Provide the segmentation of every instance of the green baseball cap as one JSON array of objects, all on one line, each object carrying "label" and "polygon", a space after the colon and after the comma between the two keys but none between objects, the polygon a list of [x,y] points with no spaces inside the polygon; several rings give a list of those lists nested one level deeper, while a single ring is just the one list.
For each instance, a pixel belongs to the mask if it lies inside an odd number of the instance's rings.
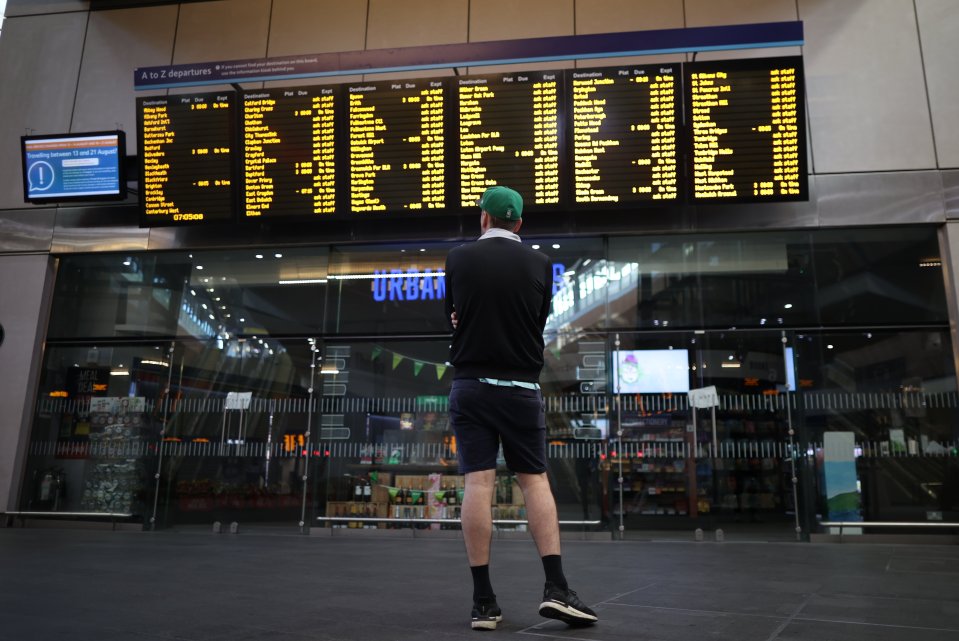
[{"label": "green baseball cap", "polygon": [[513,189],[503,186],[495,186],[486,190],[479,201],[479,206],[490,215],[504,220],[515,221],[522,219],[523,201],[521,195]]}]

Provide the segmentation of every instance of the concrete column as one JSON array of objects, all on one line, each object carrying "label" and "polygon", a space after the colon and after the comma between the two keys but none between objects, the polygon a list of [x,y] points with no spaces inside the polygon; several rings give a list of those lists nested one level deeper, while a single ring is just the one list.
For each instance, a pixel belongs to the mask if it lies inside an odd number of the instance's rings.
[{"label": "concrete column", "polygon": [[48,254],[38,255],[14,255],[0,256],[0,324],[3,330],[3,338],[0,344],[0,511],[17,509],[17,502],[31,429],[41,363],[43,342],[46,329],[53,281],[54,261]]}]

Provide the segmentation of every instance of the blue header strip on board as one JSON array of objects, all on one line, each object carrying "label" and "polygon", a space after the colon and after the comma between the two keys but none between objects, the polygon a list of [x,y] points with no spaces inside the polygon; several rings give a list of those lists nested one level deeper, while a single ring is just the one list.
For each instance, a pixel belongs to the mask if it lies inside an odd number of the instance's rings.
[{"label": "blue header strip on board", "polygon": [[507,64],[737,49],[799,46],[803,44],[803,26],[801,21],[583,35],[344,52],[137,68],[134,72],[134,88],[141,90],[305,78]]}]

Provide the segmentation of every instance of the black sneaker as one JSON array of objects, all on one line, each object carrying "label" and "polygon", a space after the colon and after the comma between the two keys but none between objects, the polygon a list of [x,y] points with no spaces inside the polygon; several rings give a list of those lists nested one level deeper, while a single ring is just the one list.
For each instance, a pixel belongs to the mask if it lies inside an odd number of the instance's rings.
[{"label": "black sneaker", "polygon": [[539,614],[544,617],[561,620],[571,626],[583,626],[590,625],[598,621],[596,613],[583,603],[573,590],[561,588],[552,583],[547,581],[545,585],[543,601],[539,609]]},{"label": "black sneaker", "polygon": [[495,630],[498,622],[502,621],[502,615],[500,607],[496,603],[495,596],[488,598],[481,598],[474,602],[471,614],[471,628],[475,630]]}]

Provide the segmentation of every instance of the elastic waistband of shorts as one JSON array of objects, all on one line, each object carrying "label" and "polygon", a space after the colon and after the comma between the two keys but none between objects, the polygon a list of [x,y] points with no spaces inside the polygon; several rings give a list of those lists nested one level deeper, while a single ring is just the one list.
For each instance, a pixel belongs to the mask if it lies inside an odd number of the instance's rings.
[{"label": "elastic waistband of shorts", "polygon": [[537,390],[541,389],[539,384],[523,381],[508,380],[489,378],[479,378],[478,381],[486,384],[507,387],[518,387],[526,389]]}]

